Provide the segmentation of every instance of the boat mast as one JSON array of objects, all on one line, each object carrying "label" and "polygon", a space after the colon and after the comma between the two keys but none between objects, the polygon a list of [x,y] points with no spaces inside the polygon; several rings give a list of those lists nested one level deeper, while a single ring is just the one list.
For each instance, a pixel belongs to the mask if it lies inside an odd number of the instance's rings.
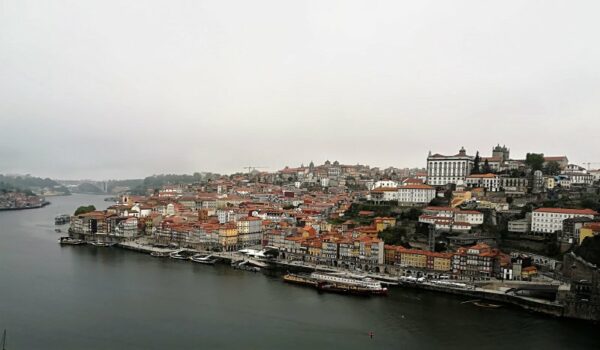
[{"label": "boat mast", "polygon": [[6,344],[6,329],[4,329],[2,340],[2,350],[6,350],[5,346]]}]

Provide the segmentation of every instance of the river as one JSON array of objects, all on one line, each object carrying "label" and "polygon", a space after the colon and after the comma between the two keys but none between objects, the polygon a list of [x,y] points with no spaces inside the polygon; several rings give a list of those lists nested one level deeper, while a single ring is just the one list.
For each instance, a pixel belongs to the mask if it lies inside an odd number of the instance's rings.
[{"label": "river", "polygon": [[56,240],[61,234],[55,232],[53,218],[61,213],[71,213],[80,205],[94,204],[98,209],[108,206],[102,196],[73,195],[48,198],[53,203],[45,208],[0,213],[0,332],[7,328],[7,349],[346,349],[574,349],[597,349],[596,326],[582,322],[552,318],[509,307],[491,310],[461,303],[462,298],[423,291],[392,289],[389,297],[364,298],[331,294],[320,294],[312,289],[286,284],[274,276],[235,270],[223,265],[210,266],[157,258],[116,248],[99,248],[91,246],[60,246]]}]

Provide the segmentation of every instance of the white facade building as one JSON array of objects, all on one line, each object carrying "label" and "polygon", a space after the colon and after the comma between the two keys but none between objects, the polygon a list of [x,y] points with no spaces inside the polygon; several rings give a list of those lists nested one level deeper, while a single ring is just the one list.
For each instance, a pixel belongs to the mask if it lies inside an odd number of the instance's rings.
[{"label": "white facade building", "polygon": [[373,189],[380,188],[393,188],[398,187],[398,183],[396,181],[388,180],[379,180],[381,181],[376,181],[373,186]]},{"label": "white facade building", "polygon": [[241,218],[237,221],[238,239],[239,244],[244,247],[253,245],[257,245],[261,243],[262,237],[262,229],[263,231],[262,221],[260,218],[251,216],[253,217],[245,217]]},{"label": "white facade building", "polygon": [[466,177],[465,182],[468,185],[472,187],[484,188],[490,192],[496,192],[500,190],[500,180],[499,176],[495,174],[490,173],[488,174],[472,174]]},{"label": "white facade building", "polygon": [[435,186],[444,186],[450,183],[456,184],[458,183],[462,183],[471,172],[473,165],[473,157],[467,155],[465,149],[462,147],[458,154],[453,156],[446,156],[438,154],[431,155],[431,152],[427,159],[427,184]]},{"label": "white facade building", "polygon": [[423,184],[410,184],[408,185],[401,186],[397,188],[398,195],[398,199],[399,204],[427,204],[436,197],[436,189],[431,186]]},{"label": "white facade building", "polygon": [[481,212],[473,210],[462,210],[455,212],[454,219],[455,221],[468,223],[472,225],[479,225],[483,224],[484,220],[484,214]]},{"label": "white facade building", "polygon": [[593,219],[595,215],[599,215],[596,211],[589,209],[576,209],[554,208],[541,208],[534,210],[532,216],[531,231],[535,233],[553,233],[563,229],[563,220],[578,217],[587,217]]},{"label": "white facade building", "polygon": [[370,200],[372,200],[376,202],[389,201],[397,201],[398,199],[398,189],[396,188],[380,187],[382,188],[377,188],[371,191],[370,194]]}]

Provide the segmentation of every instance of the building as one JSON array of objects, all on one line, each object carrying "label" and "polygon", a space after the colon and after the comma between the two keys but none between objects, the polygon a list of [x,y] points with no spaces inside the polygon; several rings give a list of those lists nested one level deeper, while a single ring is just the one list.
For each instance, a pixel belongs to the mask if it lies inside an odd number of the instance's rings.
[{"label": "building", "polygon": [[508,149],[505,145],[501,146],[498,144],[497,146],[493,148],[492,153],[492,158],[496,158],[499,159],[500,163],[504,163],[510,159],[510,149]]},{"label": "building", "polygon": [[577,243],[580,244],[588,237],[592,237],[596,236],[600,234],[600,223],[598,222],[591,222],[584,224],[584,225],[579,231],[579,236],[577,237],[578,241]]},{"label": "building", "polygon": [[529,232],[530,228],[530,220],[528,219],[520,219],[516,220],[512,220],[508,222],[508,232],[514,233],[525,234]]},{"label": "building", "polygon": [[374,187],[370,189],[383,188],[394,188],[398,186],[398,184],[396,181],[388,180],[379,180],[381,181],[376,181],[372,186]]},{"label": "building", "polygon": [[570,184],[575,185],[584,185],[589,186],[593,184],[594,180],[594,176],[590,174],[579,172],[565,172],[560,175],[562,176],[566,176],[570,180]]},{"label": "building", "polygon": [[466,177],[465,182],[468,186],[472,187],[483,188],[489,192],[495,192],[500,191],[501,184],[500,183],[500,179],[498,175],[490,173],[486,174],[472,174]]},{"label": "building", "polygon": [[514,195],[524,195],[527,191],[529,183],[528,179],[525,177],[500,176],[500,185],[501,189],[507,194]]},{"label": "building", "polygon": [[575,217],[563,220],[562,228],[562,232],[560,238],[561,242],[566,244],[579,243],[580,231],[587,223],[594,221],[594,220],[588,217]]},{"label": "building", "polygon": [[262,226],[262,220],[257,217],[242,217],[236,222],[237,226],[238,234],[238,242],[241,247],[253,246],[261,244],[263,227]]},{"label": "building", "polygon": [[550,162],[554,162],[558,163],[559,166],[561,170],[562,170],[566,169],[569,164],[568,158],[565,156],[545,156],[544,159],[544,166],[548,164]]},{"label": "building", "polygon": [[547,238],[550,235],[557,231],[561,231],[563,228],[563,220],[580,217],[594,218],[594,216],[599,214],[595,211],[590,209],[577,209],[555,208],[538,208],[532,212],[532,218],[531,229],[532,233],[542,235]]},{"label": "building", "polygon": [[374,225],[378,233],[379,232],[383,231],[386,229],[395,227],[396,223],[396,219],[392,217],[376,217],[373,222]]},{"label": "building", "polygon": [[434,186],[444,186],[451,183],[453,184],[462,183],[471,173],[474,157],[467,155],[465,149],[461,148],[458,154],[451,156],[447,156],[439,154],[429,154],[427,160],[427,184]]},{"label": "building", "polygon": [[484,279],[488,279],[496,275],[496,272],[499,272],[499,261],[498,261],[500,253],[497,249],[493,249],[488,245],[484,243],[480,243],[470,247],[463,247],[459,248],[452,258],[452,272],[455,277],[461,279],[469,279],[473,280]]},{"label": "building", "polygon": [[380,188],[373,189],[370,193],[370,199],[375,202],[379,202],[396,201],[398,200],[398,192],[397,188],[384,187],[380,187]]},{"label": "building", "polygon": [[398,196],[397,194],[398,205],[412,205],[427,204],[436,197],[436,191],[434,187],[428,185],[422,184],[407,184],[397,188]]}]

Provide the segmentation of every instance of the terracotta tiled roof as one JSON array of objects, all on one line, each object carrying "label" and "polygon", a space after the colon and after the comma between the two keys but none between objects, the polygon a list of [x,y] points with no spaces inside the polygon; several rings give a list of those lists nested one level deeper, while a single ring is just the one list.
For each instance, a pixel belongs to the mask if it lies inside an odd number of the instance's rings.
[{"label": "terracotta tiled roof", "polygon": [[597,215],[599,214],[595,211],[591,209],[578,209],[556,208],[539,208],[534,210],[534,212],[549,213],[569,214],[590,215]]}]

